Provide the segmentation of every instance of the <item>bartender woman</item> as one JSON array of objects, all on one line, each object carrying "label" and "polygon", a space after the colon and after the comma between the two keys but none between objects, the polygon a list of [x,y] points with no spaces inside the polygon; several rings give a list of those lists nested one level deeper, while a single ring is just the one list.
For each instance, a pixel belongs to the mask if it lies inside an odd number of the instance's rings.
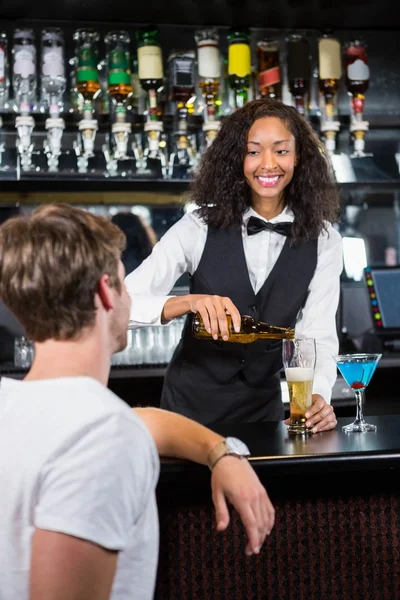
[{"label": "bartender woman", "polygon": [[[283,327],[295,327],[296,337],[312,337],[316,339],[317,359],[313,388],[313,400],[307,423],[316,432],[335,428],[336,418],[330,403],[332,388],[336,378],[336,367],[332,357],[339,351],[335,318],[338,303],[342,262],[342,239],[332,225],[337,218],[339,209],[338,193],[329,162],[317,137],[308,123],[295,109],[278,101],[262,99],[252,101],[225,120],[214,142],[204,154],[191,187],[191,200],[199,208],[181,219],[164,235],[141,266],[126,277],[126,284],[132,299],[131,319],[136,325],[166,323],[179,316],[189,314],[182,337],[166,372],[161,402],[161,407],[187,416],[207,425],[217,422],[248,421],[279,421],[284,414],[280,388],[281,342],[260,340],[246,346],[219,341],[196,340],[191,333],[193,313],[200,312],[204,322],[216,340],[219,332],[227,339],[226,313],[231,313],[236,330],[240,325],[240,314],[248,314],[259,320]],[[190,274],[190,294],[176,297],[168,296],[178,278],[186,272]]]}]

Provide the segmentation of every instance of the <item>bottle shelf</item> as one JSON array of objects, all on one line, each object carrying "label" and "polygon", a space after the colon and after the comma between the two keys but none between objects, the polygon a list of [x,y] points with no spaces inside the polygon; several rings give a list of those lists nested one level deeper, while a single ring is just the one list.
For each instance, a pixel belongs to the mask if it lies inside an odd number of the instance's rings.
[{"label": "bottle shelf", "polygon": [[[369,124],[369,129],[400,129],[400,114],[376,113],[369,113],[365,117]],[[60,116],[64,119],[67,131],[77,131],[78,124],[82,116],[74,112],[63,112]],[[12,131],[15,126],[15,119],[18,114],[10,110],[5,112],[0,109],[0,116],[2,120],[4,131]],[[127,120],[132,126],[133,131],[141,131],[146,120],[146,115],[138,114],[128,111],[127,114]],[[188,114],[188,128],[190,132],[200,132],[204,121],[203,116],[198,114]],[[109,114],[96,114],[99,132],[107,132],[111,131],[112,121]],[[35,130],[39,129],[44,131],[45,122],[49,115],[40,111],[31,113],[35,121]],[[174,122],[176,115],[167,113],[163,115],[161,119],[163,123],[165,132],[172,132],[174,129]],[[320,122],[320,113],[315,109],[308,115],[307,119],[313,126],[317,130],[319,130]],[[350,124],[350,113],[339,113],[335,117],[343,128],[348,129]],[[223,115],[218,117],[218,121],[222,122],[228,117]]]},{"label": "bottle shelf", "polygon": [[[369,114],[365,117],[368,122],[370,130],[381,129],[381,130],[392,129],[396,129],[400,128],[400,115],[396,114]],[[351,123],[350,114],[339,114],[334,118],[338,120],[342,128],[348,130]],[[309,116],[309,121],[317,131],[320,124],[320,116],[316,113]]]},{"label": "bottle shelf", "polygon": [[[0,175],[1,193],[8,192],[30,193],[39,192],[148,192],[167,194],[183,194],[189,190],[190,181],[184,180],[147,179],[115,177],[104,178],[104,176],[96,175],[91,176],[75,174],[68,175],[59,173],[46,175],[38,173],[33,173],[28,175],[24,175],[19,179],[2,179]],[[8,200],[0,197],[0,203]],[[167,195],[166,202],[169,201]]]},{"label": "bottle shelf", "polygon": [[[173,196],[186,194],[190,188],[190,180],[175,180],[128,178],[112,178],[80,176],[74,174],[69,176],[57,174],[46,176],[34,173],[29,175],[25,175],[18,179],[1,179],[1,187],[0,204],[9,203],[8,193],[17,193],[22,194],[42,192],[47,193],[74,193],[97,192],[106,193],[110,192],[143,193],[159,194],[165,197],[164,201],[160,195],[159,203],[170,203]],[[387,196],[386,204],[391,205],[393,201],[392,194],[400,191],[400,178],[382,182],[366,181],[360,181],[348,183],[337,183],[346,200],[347,195],[356,192],[363,192],[360,196],[351,195],[351,200],[353,204],[363,203],[366,194],[377,195],[376,203],[382,205],[382,193]],[[23,203],[25,199],[21,198],[19,202]]]},{"label": "bottle shelf", "polygon": [[[65,13],[62,22],[7,22],[2,27],[3,51],[6,68],[0,100],[0,178],[4,190],[103,191],[186,191],[202,154],[214,139],[218,125],[238,106],[238,97],[250,100],[265,92],[289,104],[306,107],[305,116],[325,145],[327,154],[339,155],[340,169],[335,171],[339,185],[397,185],[399,168],[396,162],[400,139],[399,81],[395,78],[392,57],[397,38],[391,35],[340,31],[328,35],[318,30],[248,28],[232,31],[228,22],[214,28],[172,25],[142,26],[143,21],[110,24],[107,19],[83,26],[87,19],[71,22]],[[340,52],[365,38],[366,64],[371,57],[371,73],[361,77],[362,93],[366,92],[366,105],[354,105],[357,77],[348,75],[349,59]],[[18,71],[15,35],[21,28],[32,34],[36,52],[27,77]],[[62,74],[54,75],[58,92],[50,91],[42,60],[48,49],[54,60],[62,46],[62,59],[53,63],[65,67]],[[149,40],[158,57],[157,69],[149,63],[143,50]],[[201,36],[215,40],[215,53],[201,54]],[[322,69],[321,57],[327,55],[336,66],[334,71]],[[354,159],[364,152],[373,154],[373,161]],[[330,82],[335,103],[330,102],[326,86]],[[299,105],[294,90],[306,90]],[[246,74],[235,68],[246,58]],[[20,75],[31,87],[22,93]],[[303,61],[299,59],[299,38],[304,46]],[[208,114],[210,128],[204,127],[203,114]],[[350,110],[355,111],[360,120],[351,121]],[[323,54],[318,49],[321,41],[327,45]],[[59,28],[61,38],[54,37],[54,27]],[[235,77],[244,80],[238,88]],[[379,58],[381,63],[378,69],[375,61]],[[354,98],[350,107],[350,90]],[[336,50],[331,56],[333,42]]]}]

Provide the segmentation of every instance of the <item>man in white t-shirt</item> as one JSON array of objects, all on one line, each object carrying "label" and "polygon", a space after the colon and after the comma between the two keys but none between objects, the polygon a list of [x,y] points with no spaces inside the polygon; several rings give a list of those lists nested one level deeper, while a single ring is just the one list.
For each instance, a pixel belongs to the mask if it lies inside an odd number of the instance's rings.
[{"label": "man in white t-shirt", "polygon": [[222,437],[208,429],[177,414],[150,408],[132,410],[107,388],[111,355],[125,347],[130,301],[124,285],[124,271],[120,258],[124,243],[123,233],[108,220],[68,205],[47,205],[35,210],[31,216],[12,218],[0,226],[0,297],[19,320],[30,338],[35,342],[35,361],[24,381],[2,378],[0,392],[0,600],[151,600],[154,592],[158,551],[158,521],[155,492],[159,471],[159,455],[174,456],[209,465],[212,470],[211,482],[218,530],[224,530],[229,524],[228,500],[241,516],[248,538],[245,554],[257,554],[274,524],[274,510],[266,492],[247,460],[239,460],[247,455],[247,448],[238,440]]}]

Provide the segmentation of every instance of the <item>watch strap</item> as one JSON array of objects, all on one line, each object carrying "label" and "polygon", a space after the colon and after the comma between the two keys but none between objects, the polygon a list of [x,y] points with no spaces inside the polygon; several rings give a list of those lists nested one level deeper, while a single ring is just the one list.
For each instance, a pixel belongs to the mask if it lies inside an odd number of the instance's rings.
[{"label": "watch strap", "polygon": [[236,457],[240,459],[246,458],[245,456],[228,451],[226,445],[226,440],[221,440],[209,453],[207,461],[208,467],[210,468],[211,472],[221,458],[228,455]]}]

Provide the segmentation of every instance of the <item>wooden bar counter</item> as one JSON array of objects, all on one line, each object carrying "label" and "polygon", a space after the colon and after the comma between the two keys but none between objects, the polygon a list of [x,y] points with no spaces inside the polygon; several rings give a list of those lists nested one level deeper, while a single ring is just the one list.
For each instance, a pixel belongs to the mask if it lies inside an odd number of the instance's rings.
[{"label": "wooden bar counter", "polygon": [[276,509],[276,523],[259,556],[249,558],[244,556],[245,538],[241,522],[233,510],[231,524],[225,533],[216,533],[209,483],[210,474],[207,468],[183,461],[163,460],[157,493],[160,518],[160,557],[155,600],[391,600],[400,600],[400,415],[384,415],[366,418],[378,426],[377,433],[346,434],[340,429],[354,418],[340,418],[335,430],[305,437],[288,435],[286,426],[282,423],[216,425],[212,428],[222,434],[239,437],[250,447],[252,464],[266,487]]}]

